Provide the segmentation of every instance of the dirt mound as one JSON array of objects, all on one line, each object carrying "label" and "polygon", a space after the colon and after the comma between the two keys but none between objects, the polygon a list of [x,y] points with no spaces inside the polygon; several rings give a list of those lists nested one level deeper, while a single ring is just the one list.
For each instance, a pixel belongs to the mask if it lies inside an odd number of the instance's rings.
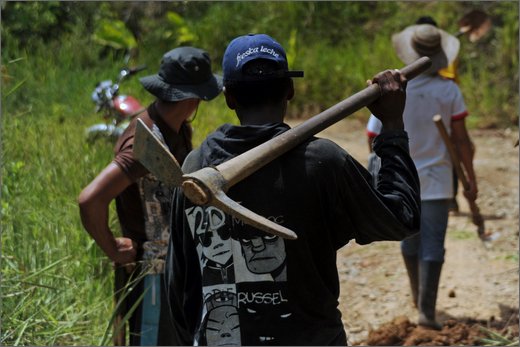
[{"label": "dirt mound", "polygon": [[451,319],[444,322],[442,330],[438,331],[425,328],[418,326],[410,321],[406,316],[400,316],[376,329],[369,332],[366,341],[362,341],[356,345],[381,346],[445,346],[464,345],[468,346],[488,345],[491,340],[500,343],[508,344],[513,339],[518,336],[519,322],[517,309],[510,309],[510,318],[506,321],[478,321],[471,319],[467,319],[463,321]]}]

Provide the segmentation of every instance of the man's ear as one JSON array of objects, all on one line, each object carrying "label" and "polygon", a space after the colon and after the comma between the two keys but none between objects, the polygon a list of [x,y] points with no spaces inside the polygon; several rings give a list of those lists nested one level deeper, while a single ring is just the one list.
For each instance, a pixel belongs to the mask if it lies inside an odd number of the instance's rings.
[{"label": "man's ear", "polygon": [[287,98],[288,101],[292,99],[293,98],[295,93],[294,88],[293,80],[291,78],[290,80],[290,84],[288,89]]},{"label": "man's ear", "polygon": [[223,89],[223,94],[224,94],[227,106],[232,110],[235,110],[236,108],[236,100],[234,97],[234,96],[227,92],[226,88],[224,86]]}]

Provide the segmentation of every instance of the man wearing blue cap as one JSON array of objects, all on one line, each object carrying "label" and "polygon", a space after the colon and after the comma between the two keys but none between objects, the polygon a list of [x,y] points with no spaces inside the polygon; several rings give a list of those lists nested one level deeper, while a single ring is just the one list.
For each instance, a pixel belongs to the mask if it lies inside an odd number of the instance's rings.
[{"label": "man wearing blue cap", "polygon": [[[84,227],[110,259],[116,264],[116,275],[121,275],[121,267],[134,269],[127,285],[132,288],[123,302],[123,313],[134,311],[129,318],[130,345],[171,345],[167,330],[162,329],[168,320],[160,319],[161,302],[164,298],[163,282],[164,262],[169,234],[169,220],[171,191],[133,157],[133,146],[137,119],[141,119],[168,148],[181,164],[192,148],[191,139],[192,131],[188,120],[196,111],[200,100],[212,100],[222,91],[221,77],[212,74],[209,54],[201,49],[193,47],[180,47],[167,52],[162,58],[159,73],[140,79],[144,88],[157,98],[142,114],[133,120],[115,145],[115,158],[81,193],[79,199],[80,213]],[[108,225],[109,204],[115,199],[123,237],[115,238]],[[127,283],[123,283],[117,290],[122,291]],[[126,297],[123,293],[117,292],[115,296]],[[114,341],[118,344],[126,344],[126,341]]]},{"label": "man wearing blue cap", "polygon": [[[195,206],[176,188],[173,198],[174,204],[165,274],[170,308],[174,323],[172,328],[180,345],[219,345],[226,344],[259,345],[346,345],[347,341],[338,306],[339,282],[336,264],[336,251],[354,238],[359,245],[381,240],[400,240],[415,233],[419,226],[419,180],[408,151],[407,135],[403,129],[402,112],[404,107],[406,80],[396,71],[388,70],[372,79],[381,87],[382,97],[369,107],[385,123],[385,130],[376,140],[375,150],[383,157],[379,187],[372,186],[370,175],[364,167],[332,141],[313,137],[265,166],[228,190],[229,197],[271,220],[295,231],[299,239],[289,241],[253,228],[213,207]],[[285,52],[281,45],[266,34],[251,35],[237,37],[228,45],[223,58],[224,91],[228,107],[234,110],[240,122],[239,126],[224,124],[206,138],[200,147],[190,153],[183,164],[183,172],[188,173],[207,166],[216,166],[288,130],[289,126],[283,122],[289,100],[294,96],[293,77],[303,77],[303,72],[289,70]],[[205,260],[204,252],[209,245],[229,256],[231,264],[218,280],[207,281],[206,272],[213,271]]]}]

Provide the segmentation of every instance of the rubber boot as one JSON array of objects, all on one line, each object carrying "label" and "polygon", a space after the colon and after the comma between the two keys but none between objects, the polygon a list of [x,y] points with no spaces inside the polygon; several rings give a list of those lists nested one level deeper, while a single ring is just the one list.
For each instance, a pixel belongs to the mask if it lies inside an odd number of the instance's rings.
[{"label": "rubber boot", "polygon": [[418,257],[417,255],[411,256],[406,255],[402,254],[403,258],[406,268],[410,284],[411,291],[412,295],[413,303],[415,307],[418,307],[418,297],[419,275],[419,268]]},{"label": "rubber boot", "polygon": [[438,330],[442,330],[442,325],[438,323],[435,319],[436,304],[439,281],[443,262],[421,261],[420,264],[419,287],[418,305],[419,313],[418,325]]}]

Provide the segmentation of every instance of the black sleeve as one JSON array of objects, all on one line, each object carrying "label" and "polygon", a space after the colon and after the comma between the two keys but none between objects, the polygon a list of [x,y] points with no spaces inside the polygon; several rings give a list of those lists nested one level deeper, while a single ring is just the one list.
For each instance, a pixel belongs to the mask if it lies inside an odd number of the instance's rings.
[{"label": "black sleeve", "polygon": [[377,186],[374,188],[372,175],[358,162],[348,154],[343,164],[343,167],[332,181],[336,192],[336,200],[333,206],[335,218],[339,221],[335,228],[343,231],[336,235],[338,248],[347,243],[353,237],[358,244],[366,244],[374,241],[393,240],[401,240],[419,231],[420,222],[420,184],[415,166],[409,154],[407,133],[403,131],[384,132],[376,138],[374,144],[374,150],[381,159],[381,168],[379,172]]},{"label": "black sleeve", "polygon": [[170,236],[166,259],[165,270],[165,283],[167,298],[167,303],[173,324],[172,331],[175,338],[175,345],[193,345],[194,337],[199,322],[202,303],[201,280],[198,257],[193,239],[189,233],[184,215],[185,204],[185,199],[179,188],[174,190],[170,227]]},{"label": "black sleeve", "polygon": [[381,159],[381,167],[377,179],[377,191],[384,195],[384,200],[394,214],[399,217],[400,221],[408,228],[414,231],[418,230],[420,226],[420,207],[421,203],[420,192],[420,183],[417,171],[414,163],[409,153],[408,136],[405,131],[393,131],[391,132],[384,132],[375,138],[373,147],[375,152]]}]

